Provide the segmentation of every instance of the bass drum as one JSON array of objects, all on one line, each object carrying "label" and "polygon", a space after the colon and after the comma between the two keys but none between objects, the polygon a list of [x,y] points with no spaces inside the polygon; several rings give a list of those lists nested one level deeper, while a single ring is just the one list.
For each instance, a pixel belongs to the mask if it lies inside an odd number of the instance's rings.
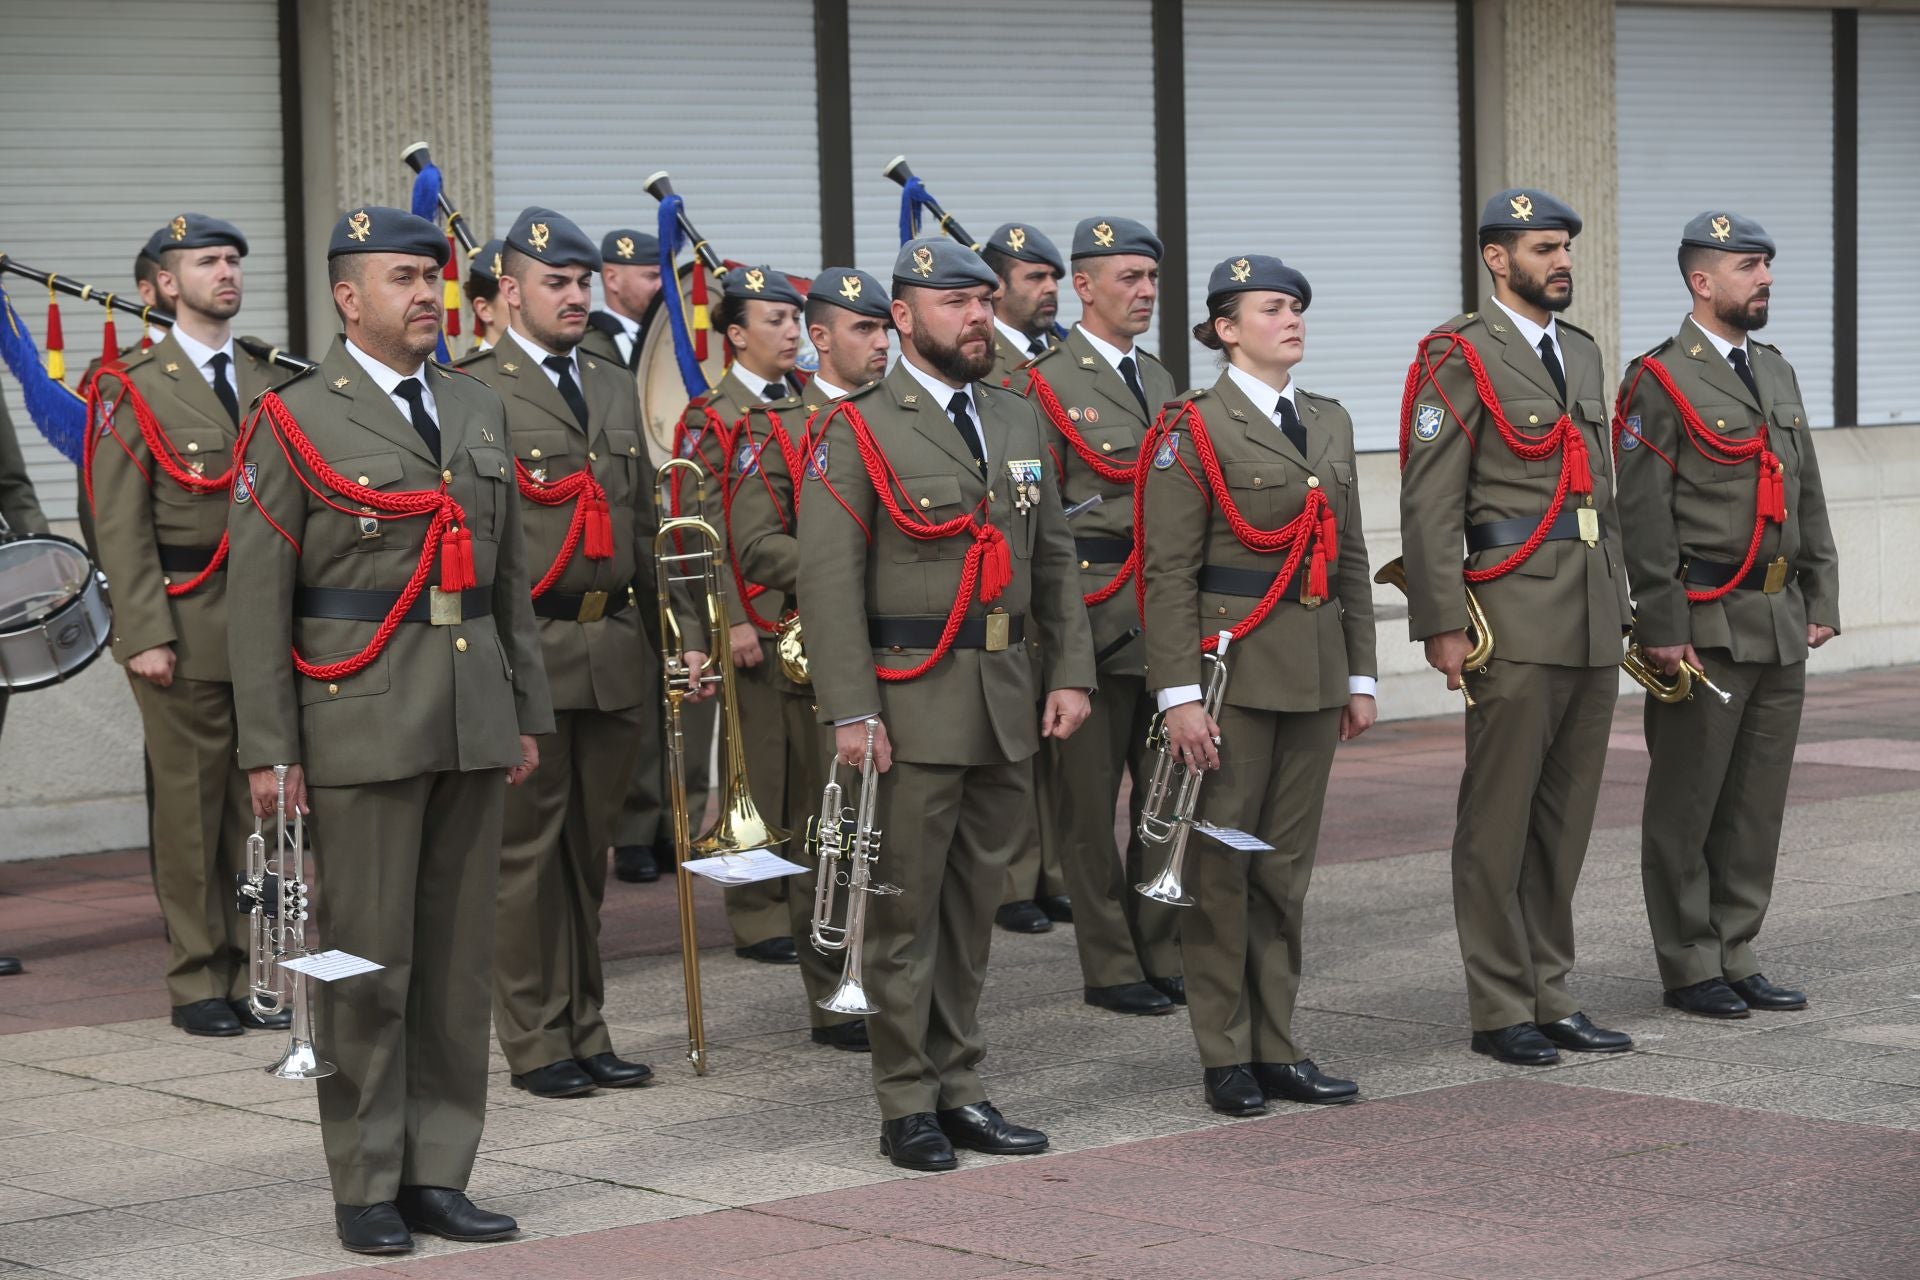
[{"label": "bass drum", "polygon": [[104,597],[104,580],[80,545],[55,534],[12,536],[0,542],[0,680],[13,693],[35,690],[70,678],[89,666],[109,642],[112,618]]},{"label": "bass drum", "polygon": [[[674,350],[672,327],[662,308],[679,304],[673,289],[664,287],[648,311],[642,327],[640,352],[635,370],[642,420],[656,466],[673,456],[674,435],[689,402]],[[707,356],[701,365],[709,386],[717,384],[726,367],[726,344],[721,334],[709,333]],[[797,370],[809,376],[818,368],[818,357],[803,328]],[[709,314],[718,309],[719,284],[709,275]],[[687,291],[693,265],[689,262],[679,267],[681,297]],[[810,289],[810,278],[788,275],[803,298]],[[728,261],[729,270],[740,264]]]}]

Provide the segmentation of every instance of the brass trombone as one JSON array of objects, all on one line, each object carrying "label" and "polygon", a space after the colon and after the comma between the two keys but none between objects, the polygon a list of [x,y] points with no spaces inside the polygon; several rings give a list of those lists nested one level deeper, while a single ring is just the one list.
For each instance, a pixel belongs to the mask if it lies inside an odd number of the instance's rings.
[{"label": "brass trombone", "polygon": [[[882,835],[874,824],[879,779],[874,757],[879,720],[871,717],[865,721],[865,748],[859,769],[860,787],[854,807],[845,806],[837,752],[832,762],[819,813],[810,825],[809,842],[819,863],[811,933],[813,946],[823,953],[845,952],[846,958],[840,982],[829,996],[815,1003],[826,1011],[865,1016],[880,1012],[867,995],[862,977],[867,896],[899,894],[900,888],[871,879]],[[843,925],[832,925],[840,885],[848,891]]]},{"label": "brass trombone", "polygon": [[[1184,892],[1183,878],[1184,857],[1194,821],[1204,770],[1178,762],[1165,725],[1165,711],[1154,715],[1148,735],[1148,746],[1155,754],[1154,770],[1143,803],[1137,833],[1144,844],[1168,844],[1168,860],[1161,873],[1151,881],[1134,886],[1138,892],[1152,900],[1174,906],[1190,906],[1197,900]],[[1221,631],[1217,651],[1201,655],[1206,669],[1202,706],[1208,717],[1217,721],[1222,707],[1229,675],[1225,659],[1231,633]],[[1171,794],[1172,810],[1163,814]]]},{"label": "brass trombone", "polygon": [[296,809],[288,825],[287,782],[290,765],[276,765],[276,832],[273,853],[268,854],[262,819],[255,817],[254,832],[246,841],[247,871],[237,879],[238,908],[250,916],[249,1005],[256,1016],[266,1018],[291,1008],[290,1042],[280,1058],[265,1070],[268,1074],[288,1080],[315,1079],[335,1074],[336,1067],[319,1056],[312,1037],[310,993],[306,974],[284,967],[284,962],[309,956],[304,934],[309,902],[304,876],[305,835],[303,818]]},{"label": "brass trombone", "polygon": [[[1469,585],[1465,588],[1466,604],[1469,622],[1467,633],[1473,645],[1462,664],[1461,687],[1465,705],[1470,708],[1476,705],[1465,677],[1468,671],[1484,674],[1494,651],[1494,635],[1492,627],[1472,589]],[[1404,596],[1411,597],[1403,557],[1396,557],[1375,573],[1374,583],[1395,586]]]},{"label": "brass trombone", "polygon": [[1731,694],[1718,686],[1708,677],[1702,668],[1682,659],[1678,669],[1672,677],[1668,677],[1649,661],[1641,645],[1630,639],[1620,666],[1622,670],[1651,694],[1659,703],[1674,704],[1690,700],[1694,697],[1693,686],[1698,685],[1714,695],[1723,706],[1731,703]]}]

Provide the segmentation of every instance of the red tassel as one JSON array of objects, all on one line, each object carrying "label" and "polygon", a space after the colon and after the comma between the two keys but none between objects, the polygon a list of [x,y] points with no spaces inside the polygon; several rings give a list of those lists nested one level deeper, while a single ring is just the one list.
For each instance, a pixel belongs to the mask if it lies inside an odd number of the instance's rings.
[{"label": "red tassel", "polygon": [[610,504],[605,498],[590,495],[584,499],[586,504],[585,543],[585,553],[589,559],[602,560],[612,558],[614,553]]},{"label": "red tassel", "polygon": [[47,318],[45,364],[49,376],[57,381],[63,380],[65,371],[64,354],[64,337],[60,311],[56,296],[50,286]]},{"label": "red tassel", "polygon": [[117,360],[119,353],[119,345],[117,335],[117,328],[111,312],[108,312],[103,325],[103,362],[111,363]]},{"label": "red tassel", "polygon": [[1776,523],[1784,523],[1786,518],[1784,491],[1784,473],[1778,457],[1770,452],[1762,453],[1757,499],[1759,506],[1759,515]]},{"label": "red tassel", "polygon": [[1338,548],[1338,535],[1336,522],[1330,504],[1323,511],[1320,522],[1318,545],[1324,549],[1327,561],[1337,560]]},{"label": "red tassel", "polygon": [[1569,473],[1569,490],[1574,493],[1589,494],[1593,492],[1593,483],[1587,447],[1584,438],[1568,418],[1565,430],[1566,465]]},{"label": "red tassel", "polygon": [[1316,544],[1313,550],[1309,568],[1307,591],[1308,595],[1318,600],[1326,600],[1329,596],[1327,566],[1327,557],[1324,550],[1324,544]]},{"label": "red tassel", "polygon": [[1002,533],[996,528],[989,526],[982,533],[983,552],[980,565],[980,597],[983,602],[995,601],[1012,582],[1012,567],[1010,546]]},{"label": "red tassel", "polygon": [[447,592],[463,591],[478,585],[474,566],[471,533],[465,529],[450,529],[444,537],[441,549],[441,590]]},{"label": "red tassel", "polygon": [[153,341],[148,327],[143,321],[141,337],[139,345],[143,352],[151,349],[153,345]]}]

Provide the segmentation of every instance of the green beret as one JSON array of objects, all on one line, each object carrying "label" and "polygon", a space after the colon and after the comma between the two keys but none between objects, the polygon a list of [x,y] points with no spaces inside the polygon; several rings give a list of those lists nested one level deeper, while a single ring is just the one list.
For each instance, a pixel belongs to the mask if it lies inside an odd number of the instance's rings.
[{"label": "green beret", "polygon": [[369,253],[391,253],[430,257],[442,268],[448,264],[450,253],[446,235],[432,222],[404,210],[378,206],[367,206],[343,215],[332,230],[327,251],[328,260],[345,255]]}]

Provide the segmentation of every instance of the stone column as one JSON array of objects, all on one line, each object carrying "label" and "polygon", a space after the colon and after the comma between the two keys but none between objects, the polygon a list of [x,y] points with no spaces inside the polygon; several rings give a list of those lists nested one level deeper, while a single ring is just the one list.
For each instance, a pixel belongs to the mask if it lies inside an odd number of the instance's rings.
[{"label": "stone column", "polygon": [[1596,336],[1612,378],[1632,353],[1619,352],[1618,217],[1618,165],[1615,99],[1614,0],[1475,0],[1475,143],[1480,202],[1497,190],[1518,185],[1539,186],[1566,201],[1583,217],[1584,229],[1574,244],[1575,301],[1566,318]]}]

